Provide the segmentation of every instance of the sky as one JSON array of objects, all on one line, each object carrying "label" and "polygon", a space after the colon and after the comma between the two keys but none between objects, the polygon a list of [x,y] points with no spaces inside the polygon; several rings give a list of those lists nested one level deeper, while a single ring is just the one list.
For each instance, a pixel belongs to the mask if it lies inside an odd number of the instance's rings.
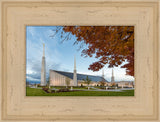
[{"label": "sky", "polygon": [[[94,72],[90,70],[88,70],[89,65],[98,60],[99,59],[97,59],[93,57],[92,58],[88,57],[86,58],[81,56],[81,50],[78,50],[80,45],[74,45],[75,40],[76,42],[76,38],[74,35],[70,40],[66,41],[62,41],[60,34],[55,34],[55,30],[56,26],[27,26],[26,29],[26,81],[39,82],[40,82],[41,68],[41,64],[43,52],[43,43],[45,43],[45,48],[46,68],[46,76],[48,80],[49,74],[49,69],[61,71],[73,72],[74,66],[74,56],[76,57],[76,61],[77,73],[84,74],[100,76],[102,76],[102,69],[97,72]],[[125,68],[120,68],[120,66],[118,67],[113,67],[114,73],[115,81],[133,81],[134,77],[126,75],[126,73]],[[104,75],[106,80],[111,81],[112,69],[112,68],[108,68],[108,64],[103,68],[104,72]],[[55,35],[52,38],[51,35]]]}]

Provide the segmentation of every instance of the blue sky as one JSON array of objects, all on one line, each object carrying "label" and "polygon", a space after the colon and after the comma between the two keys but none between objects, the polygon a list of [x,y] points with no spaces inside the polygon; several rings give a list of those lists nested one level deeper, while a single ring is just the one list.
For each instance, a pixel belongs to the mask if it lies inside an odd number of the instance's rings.
[{"label": "blue sky", "polygon": [[[49,36],[54,35],[54,31],[51,31],[56,28],[54,27],[56,26],[27,26],[26,29],[26,77],[28,81],[32,81],[36,82],[40,81],[41,69],[41,63],[43,52],[43,43],[45,43],[45,50],[46,64],[46,68],[47,78],[49,75],[49,70],[52,69],[56,70],[63,71],[73,72],[74,64],[74,56],[76,56],[77,69],[77,73],[87,74],[94,75],[102,75],[102,70],[95,72],[88,70],[89,65],[93,63],[95,61],[97,61],[97,59],[93,57],[94,58],[89,57],[85,58],[81,56],[81,50],[78,51],[79,47],[79,45],[73,45],[74,41],[75,43],[76,37],[74,36],[70,39],[72,40],[65,41],[61,44],[61,39],[59,34],[56,34],[53,38]],[[118,81],[133,81],[134,79],[133,77],[125,75],[126,73],[124,68],[116,67],[114,67],[114,72],[115,80]],[[110,81],[111,80],[111,76],[112,70],[110,67],[109,69],[107,64],[103,69],[106,80]]]}]

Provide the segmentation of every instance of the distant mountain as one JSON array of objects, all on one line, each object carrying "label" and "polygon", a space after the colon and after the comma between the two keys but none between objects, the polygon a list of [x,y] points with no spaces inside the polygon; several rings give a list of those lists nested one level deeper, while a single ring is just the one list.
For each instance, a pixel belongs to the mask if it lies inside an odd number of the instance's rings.
[{"label": "distant mountain", "polygon": [[27,80],[25,81],[30,83],[28,84],[40,84],[40,81],[33,81]]}]

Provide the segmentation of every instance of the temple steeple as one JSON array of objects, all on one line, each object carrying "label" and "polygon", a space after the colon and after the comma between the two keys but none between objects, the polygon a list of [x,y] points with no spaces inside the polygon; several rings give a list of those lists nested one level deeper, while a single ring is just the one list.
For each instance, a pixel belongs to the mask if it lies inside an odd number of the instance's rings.
[{"label": "temple steeple", "polygon": [[42,60],[41,73],[41,86],[46,86],[46,68],[45,55],[45,44],[43,42],[43,53]]},{"label": "temple steeple", "polygon": [[43,57],[45,57],[45,44],[43,42]]},{"label": "temple steeple", "polygon": [[102,70],[102,78],[104,78],[104,70]]},{"label": "temple steeple", "polygon": [[104,70],[102,68],[102,81],[105,81],[104,74]]},{"label": "temple steeple", "polygon": [[73,78],[73,84],[74,86],[78,86],[77,77],[76,64],[76,56],[74,56],[74,69],[73,73],[74,71]]},{"label": "temple steeple", "polygon": [[111,82],[115,82],[114,77],[114,72],[112,67],[112,71]]},{"label": "temple steeple", "polygon": [[74,55],[74,70],[76,70],[76,57]]}]

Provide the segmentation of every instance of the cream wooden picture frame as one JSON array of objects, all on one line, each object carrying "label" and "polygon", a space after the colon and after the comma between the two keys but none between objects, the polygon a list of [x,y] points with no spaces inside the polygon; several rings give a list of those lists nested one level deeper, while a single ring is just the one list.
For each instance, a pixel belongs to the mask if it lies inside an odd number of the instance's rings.
[{"label": "cream wooden picture frame", "polygon": [[[1,100],[0,119],[1,122],[34,121],[32,122],[39,121],[51,122],[62,121],[93,121],[124,122],[122,121],[131,122],[159,122],[160,118],[159,109],[160,111],[159,94],[159,78],[160,74],[159,69],[159,28],[159,0],[26,0],[0,0],[1,13],[0,20],[1,28],[0,32],[1,36],[0,47],[0,73],[1,89],[0,102]],[[26,78],[26,46],[25,29],[27,25],[133,25],[135,28],[135,96],[127,97],[59,97],[32,97],[26,96],[25,82]]]}]

